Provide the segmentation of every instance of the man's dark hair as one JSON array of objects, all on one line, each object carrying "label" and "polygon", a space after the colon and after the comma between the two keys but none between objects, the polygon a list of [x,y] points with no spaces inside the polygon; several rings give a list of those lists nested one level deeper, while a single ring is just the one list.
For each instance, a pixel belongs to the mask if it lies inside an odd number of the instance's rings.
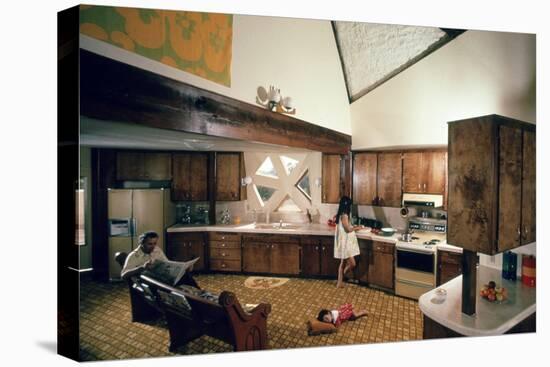
[{"label": "man's dark hair", "polygon": [[324,322],[324,320],[323,319],[326,314],[330,314],[330,311],[326,309],[322,309],[319,313],[317,319],[319,321]]},{"label": "man's dark hair", "polygon": [[138,241],[138,242],[140,245],[144,243],[147,239],[152,238],[159,238],[159,235],[154,231],[146,231],[139,236]]}]

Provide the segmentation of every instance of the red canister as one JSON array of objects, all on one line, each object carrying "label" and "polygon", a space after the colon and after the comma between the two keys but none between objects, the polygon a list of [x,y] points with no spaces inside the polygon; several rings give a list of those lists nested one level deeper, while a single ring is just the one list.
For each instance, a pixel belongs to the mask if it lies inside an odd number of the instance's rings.
[{"label": "red canister", "polygon": [[522,283],[530,287],[536,287],[536,260],[535,256],[529,255],[522,255]]}]

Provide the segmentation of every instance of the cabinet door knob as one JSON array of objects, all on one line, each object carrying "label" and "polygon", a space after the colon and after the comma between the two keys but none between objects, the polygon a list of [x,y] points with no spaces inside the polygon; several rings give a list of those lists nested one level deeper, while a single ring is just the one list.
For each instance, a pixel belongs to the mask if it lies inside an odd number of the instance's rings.
[{"label": "cabinet door knob", "polygon": [[325,246],[324,247],[323,245],[322,250],[325,250]]},{"label": "cabinet door knob", "polygon": [[423,184],[424,192],[426,189],[426,183]]},{"label": "cabinet door knob", "polygon": [[518,226],[517,230],[518,238],[519,239],[521,239],[521,228]]},{"label": "cabinet door knob", "polygon": [[315,246],[315,250],[318,250],[318,246]]},{"label": "cabinet door knob", "polygon": [[225,243],[222,243],[222,247],[225,247],[226,246]]},{"label": "cabinet door knob", "polygon": [[418,185],[418,189],[420,189],[421,188],[421,184],[419,183]]},{"label": "cabinet door knob", "polygon": [[224,253],[220,254],[224,257],[227,255]]}]

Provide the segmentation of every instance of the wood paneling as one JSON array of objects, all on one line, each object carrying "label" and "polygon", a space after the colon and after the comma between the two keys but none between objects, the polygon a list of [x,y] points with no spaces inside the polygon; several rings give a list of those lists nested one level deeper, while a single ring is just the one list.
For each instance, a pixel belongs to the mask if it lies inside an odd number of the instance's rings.
[{"label": "wood paneling", "polygon": [[268,243],[247,242],[243,244],[242,253],[243,271],[247,272],[260,273],[270,273],[271,263],[271,245]]},{"label": "wood paneling", "polygon": [[422,166],[423,172],[425,176],[425,187],[424,192],[428,194],[440,194],[445,195],[446,191],[447,169],[447,151],[428,151],[422,153],[423,157],[422,158],[423,163]]},{"label": "wood paneling", "polygon": [[353,199],[355,204],[364,205],[371,205],[377,195],[377,153],[357,153],[354,155],[353,174]]},{"label": "wood paneling", "polygon": [[404,152],[403,155],[403,192],[412,193],[424,193],[424,186],[425,180],[422,163],[423,153],[421,152]]},{"label": "wood paneling", "polygon": [[341,156],[337,154],[323,154],[322,159],[322,203],[339,203],[341,193],[340,192],[341,184],[340,186],[341,168],[340,166],[341,162]]},{"label": "wood paneling", "polygon": [[301,271],[302,275],[308,275],[313,276],[320,275],[321,271],[320,264],[320,241],[315,243],[302,243],[301,246],[302,250],[301,259]]},{"label": "wood paneling", "polygon": [[522,131],[518,128],[501,125],[499,129],[499,185],[498,238],[498,251],[500,252],[520,246],[521,224],[521,188],[522,166]]},{"label": "wood paneling", "polygon": [[216,200],[221,201],[238,201],[240,198],[241,178],[240,173],[241,170],[240,153],[224,153],[216,153]]},{"label": "wood paneling", "polygon": [[171,165],[171,157],[169,153],[151,153],[135,151],[119,151],[117,154],[117,180],[169,180],[172,178]]},{"label": "wood paneling", "polygon": [[490,118],[486,117],[449,124],[449,143],[448,147],[449,161],[448,226],[447,241],[452,244],[473,251],[479,251],[483,253],[492,253],[495,239],[497,200],[497,195],[495,183],[497,166],[494,161],[496,141],[496,134]]},{"label": "wood paneling", "polygon": [[273,274],[299,274],[300,270],[300,266],[299,247],[297,244],[283,243],[276,243],[271,245],[271,265],[270,272]]},{"label": "wood paneling", "polygon": [[536,138],[534,132],[524,131],[523,134],[523,146],[522,201],[522,238],[521,243],[522,245],[536,241]]},{"label": "wood paneling", "polygon": [[402,169],[401,152],[385,152],[378,154],[378,170],[377,185],[378,189],[379,205],[390,207],[401,207],[401,202],[402,186],[401,182],[402,178]]},{"label": "wood paneling", "polygon": [[462,273],[462,254],[441,250],[437,250],[438,261],[437,286],[444,284]]},{"label": "wood paneling", "polygon": [[394,289],[394,258],[393,251],[394,245],[373,241],[369,253],[370,260],[368,266],[368,280],[370,284],[389,289]]},{"label": "wood paneling", "polygon": [[[522,243],[526,243],[524,230],[526,220],[532,225],[535,218],[535,208],[534,187],[535,183],[533,155],[524,149],[534,149],[533,144],[524,144],[524,134],[531,134],[534,142],[535,130],[534,125],[496,115],[449,122],[449,150],[448,242],[469,250],[492,255],[518,246]],[[523,214],[524,210],[532,212]]]},{"label": "wood paneling", "polygon": [[172,183],[172,201],[204,201],[208,200],[208,153],[174,153],[172,156],[173,178]]},{"label": "wood paneling", "polygon": [[119,121],[157,128],[169,129],[228,138],[259,142],[333,153],[348,154],[351,144],[351,136],[291,117],[287,115],[278,113],[187,84],[120,62],[80,49],[80,113],[85,116],[108,121]]}]

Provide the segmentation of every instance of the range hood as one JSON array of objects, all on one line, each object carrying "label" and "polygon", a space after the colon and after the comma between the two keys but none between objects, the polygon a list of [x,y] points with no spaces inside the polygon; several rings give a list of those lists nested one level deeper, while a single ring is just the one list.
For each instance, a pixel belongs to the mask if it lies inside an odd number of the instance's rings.
[{"label": "range hood", "polygon": [[403,206],[408,207],[416,207],[435,208],[439,208],[443,206],[443,195],[419,194],[403,193],[403,197],[402,202]]}]

